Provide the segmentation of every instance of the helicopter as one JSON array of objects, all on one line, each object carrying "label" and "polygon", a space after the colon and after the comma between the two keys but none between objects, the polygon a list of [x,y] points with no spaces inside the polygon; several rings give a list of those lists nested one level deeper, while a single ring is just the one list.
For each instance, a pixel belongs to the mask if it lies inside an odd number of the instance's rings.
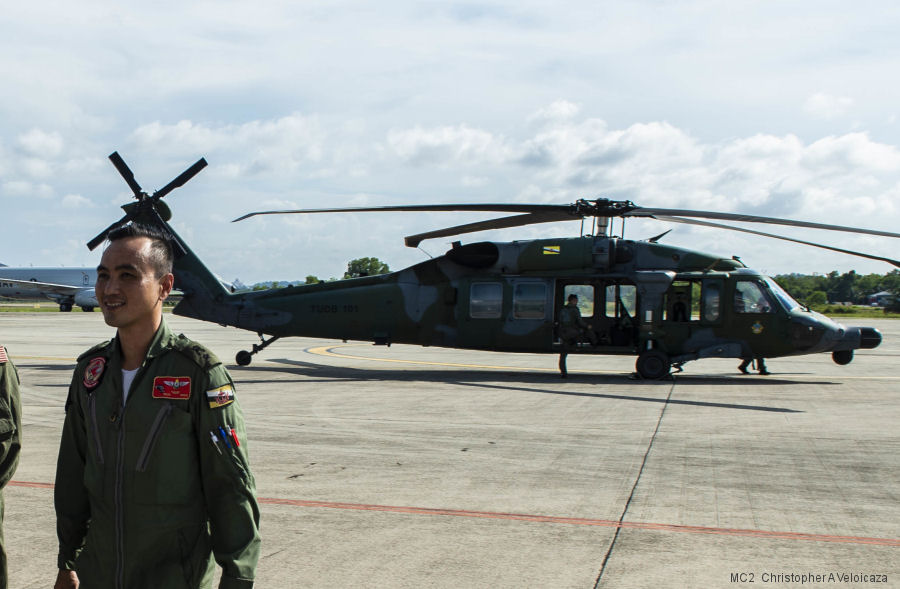
[{"label": "helicopter", "polygon": [[[406,236],[406,246],[416,247],[424,240],[485,230],[590,218],[595,228],[589,236],[501,242],[454,243],[444,255],[386,274],[251,292],[229,292],[169,224],[171,210],[161,199],[207,166],[202,158],[153,195],[144,192],[117,151],[108,156],[138,199],[122,206],[125,215],[87,243],[94,250],[113,229],[132,221],[158,226],[171,236],[175,253],[175,287],[183,293],[175,314],[256,332],[261,341],[235,355],[237,365],[248,366],[254,355],[283,337],[296,336],[372,342],[386,347],[394,343],[507,352],[636,356],[636,373],[646,379],[661,379],[690,361],[708,358],[768,358],[828,352],[840,366],[852,361],[855,350],[876,348],[883,340],[878,329],[842,325],[798,303],[772,279],[748,267],[737,257],[729,258],[658,243],[663,234],[646,240],[628,240],[609,234],[615,218],[640,217],[715,227],[775,238],[900,265],[900,261],[702,219],[785,225],[900,238],[899,233],[734,213],[641,207],[631,202],[601,198],[566,204],[451,204],[258,211],[234,220],[239,221],[258,215],[412,211],[425,212],[456,211],[505,212],[513,215]],[[594,331],[591,341],[564,341],[559,325],[562,302],[574,293],[580,300],[579,313]]]}]

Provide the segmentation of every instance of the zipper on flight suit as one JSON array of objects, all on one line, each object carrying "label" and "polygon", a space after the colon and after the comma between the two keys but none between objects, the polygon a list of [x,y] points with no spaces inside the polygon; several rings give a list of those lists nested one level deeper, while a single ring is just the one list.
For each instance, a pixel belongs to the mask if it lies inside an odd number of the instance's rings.
[{"label": "zipper on flight suit", "polygon": [[167,402],[159,410],[148,434],[143,446],[136,465],[136,471],[141,472],[146,471],[149,459],[166,421],[174,407],[171,402]]},{"label": "zipper on flight suit", "polygon": [[124,536],[124,491],[123,487],[125,454],[125,430],[124,423],[125,413],[124,398],[123,404],[120,408],[118,419],[118,450],[117,455],[115,487],[114,493],[115,499],[116,545],[116,589],[124,589],[124,560],[125,555]]},{"label": "zipper on flight suit", "polygon": [[123,389],[125,384],[120,382],[121,402],[117,413],[110,417],[118,430],[116,472],[114,493],[115,513],[116,545],[116,562],[115,585],[116,589],[125,589],[124,579],[125,559],[125,528],[124,489],[125,459],[125,433],[126,429],[124,423],[125,418],[127,397],[135,386],[142,379],[147,363],[145,359],[133,379],[127,395]]}]

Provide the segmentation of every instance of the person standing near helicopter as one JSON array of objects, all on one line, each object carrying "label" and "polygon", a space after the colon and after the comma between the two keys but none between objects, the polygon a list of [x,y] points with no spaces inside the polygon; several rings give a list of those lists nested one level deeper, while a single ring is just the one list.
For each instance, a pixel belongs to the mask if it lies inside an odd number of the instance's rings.
[{"label": "person standing near helicopter", "polygon": [[0,589],[6,589],[8,585],[7,572],[7,562],[2,529],[4,506],[2,491],[13,475],[17,467],[21,445],[21,407],[19,393],[19,381],[16,369],[12,362],[8,357],[5,348],[0,344]]},{"label": "person standing near helicopter", "polygon": [[203,346],[171,331],[162,317],[162,303],[173,289],[173,250],[168,236],[153,226],[130,224],[112,231],[98,269],[96,292],[107,325],[117,328],[116,337],[81,354],[69,391],[56,472],[55,499],[59,543],[57,589],[77,589],[82,582],[85,587],[181,587],[195,589],[211,587],[216,559],[222,570],[219,589],[251,589],[260,550],[259,510],[255,495],[255,482],[249,467],[244,423],[231,378],[222,363]]},{"label": "person standing near helicopter", "polygon": [[597,346],[597,337],[592,328],[582,317],[578,304],[578,295],[570,294],[567,298],[567,304],[560,310],[559,319],[559,335],[562,345],[559,360],[559,368],[562,378],[567,378],[567,356],[570,351],[576,348],[578,343],[586,336],[593,346]]}]

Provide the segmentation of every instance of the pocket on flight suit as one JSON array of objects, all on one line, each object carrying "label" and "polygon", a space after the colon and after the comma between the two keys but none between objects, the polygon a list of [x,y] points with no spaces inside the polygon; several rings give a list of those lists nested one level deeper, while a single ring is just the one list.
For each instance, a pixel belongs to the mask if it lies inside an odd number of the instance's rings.
[{"label": "pocket on flight suit", "polygon": [[161,406],[152,424],[146,433],[134,467],[134,487],[136,502],[148,504],[166,504],[170,505],[185,504],[196,500],[201,494],[197,446],[191,414],[172,403]]},{"label": "pocket on flight suit", "polygon": [[179,529],[177,535],[179,554],[183,575],[189,587],[197,587],[206,585],[201,581],[210,581],[214,571],[212,557],[212,549],[208,525],[205,523],[200,525],[187,527]]},{"label": "pocket on flight suit", "polygon": [[0,415],[4,416],[0,418],[0,441],[4,441],[7,439],[11,438],[15,431],[15,425],[11,416],[11,411],[9,405],[5,399],[0,398]]}]

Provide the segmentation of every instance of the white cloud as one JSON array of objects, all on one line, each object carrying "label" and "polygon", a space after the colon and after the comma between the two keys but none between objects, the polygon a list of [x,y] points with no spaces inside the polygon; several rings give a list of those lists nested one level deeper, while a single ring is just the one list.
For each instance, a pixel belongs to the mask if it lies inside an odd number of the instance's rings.
[{"label": "white cloud", "polygon": [[581,106],[565,100],[557,100],[548,106],[540,109],[535,112],[528,117],[528,121],[533,122],[544,122],[563,121],[573,119],[581,110]]},{"label": "white cloud", "polygon": [[508,152],[504,139],[484,130],[471,128],[465,125],[447,126],[427,129],[420,127],[404,130],[393,130],[388,133],[387,144],[390,150],[403,161],[416,166],[434,165],[442,166],[474,164],[479,165],[503,162]]},{"label": "white cloud", "polygon": [[[635,1],[597,7],[597,2],[568,2],[565,10],[537,1],[437,8],[409,0],[376,5],[349,0],[338,3],[273,1],[251,6],[230,0],[226,9],[210,10],[211,3],[121,4],[87,0],[77,3],[12,3],[5,8],[6,34],[0,37],[0,77],[11,90],[0,96],[0,194],[12,242],[39,251],[27,241],[34,224],[44,221],[100,229],[122,213],[117,208],[130,194],[105,156],[118,148],[148,191],[205,155],[211,166],[170,201],[189,241],[226,264],[236,264],[235,243],[247,248],[248,267],[264,276],[272,258],[322,276],[338,274],[350,252],[336,235],[344,222],[322,216],[302,222],[303,244],[329,243],[313,256],[276,256],[251,244],[256,225],[219,226],[209,211],[230,219],[269,199],[302,207],[323,204],[465,201],[569,202],[580,197],[630,198],[643,205],[718,208],[892,227],[897,225],[899,125],[895,124],[897,81],[889,75],[900,47],[896,10],[884,1],[851,12],[839,3],[820,3],[813,12],[798,4]],[[363,248],[387,243],[394,267],[418,254],[400,248],[394,221],[415,233],[438,216],[362,220]],[[74,194],[97,203],[97,210],[79,218],[80,207],[48,209],[45,198]],[[544,226],[499,233],[498,238],[573,232],[571,226]],[[669,239],[700,234],[680,226]],[[246,275],[223,267],[221,275]]]},{"label": "white cloud", "polygon": [[76,209],[93,208],[94,204],[89,199],[77,194],[67,194],[62,199],[61,206],[66,209]]},{"label": "white cloud", "polygon": [[848,97],[840,97],[822,93],[816,93],[807,98],[803,106],[803,111],[812,117],[827,120],[833,119],[843,115],[853,106],[854,100]]},{"label": "white cloud", "polygon": [[29,198],[34,197],[44,199],[52,197],[54,193],[53,187],[47,184],[41,183],[36,184],[32,182],[24,180],[14,180],[5,182],[0,186],[0,190],[4,195],[12,197],[20,197]]},{"label": "white cloud", "polygon": [[54,158],[62,153],[63,145],[63,140],[61,135],[57,132],[48,133],[38,129],[31,129],[31,130],[19,136],[17,141],[19,146],[26,154],[40,158]]}]

